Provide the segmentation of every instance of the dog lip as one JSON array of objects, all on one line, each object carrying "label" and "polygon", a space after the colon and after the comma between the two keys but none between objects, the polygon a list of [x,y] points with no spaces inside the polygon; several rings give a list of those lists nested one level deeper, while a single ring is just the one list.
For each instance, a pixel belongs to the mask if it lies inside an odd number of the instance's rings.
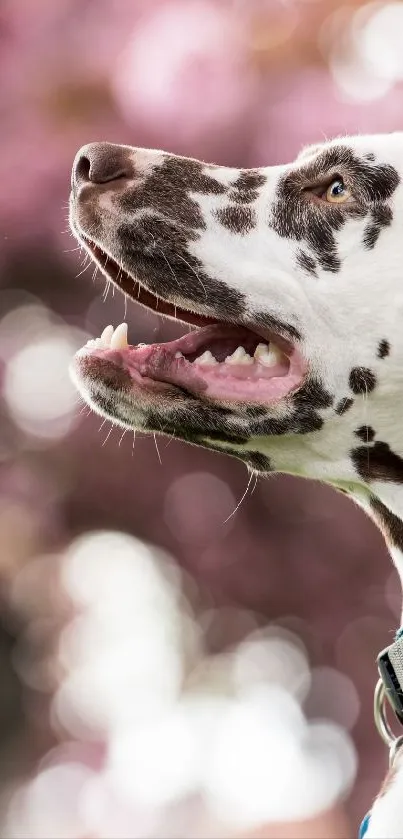
[{"label": "dog lip", "polygon": [[118,264],[114,257],[79,228],[76,221],[74,228],[76,234],[100,269],[121,291],[137,303],[161,316],[165,316],[169,318],[197,328],[222,324],[243,327],[253,332],[267,342],[274,341],[286,355],[290,355],[294,347],[294,341],[287,333],[286,327],[282,330],[275,330],[265,329],[254,323],[252,319],[242,322],[226,321],[221,317],[209,316],[198,312],[195,304],[195,310],[185,309],[152,293],[138,280],[125,269]]},{"label": "dog lip", "polygon": [[157,297],[154,293],[150,291],[135,277],[119,265],[114,257],[80,230],[78,235],[92,258],[107,277],[121,291],[129,296],[133,301],[158,314],[197,327],[216,324],[219,319],[206,315],[184,308],[161,297]]}]

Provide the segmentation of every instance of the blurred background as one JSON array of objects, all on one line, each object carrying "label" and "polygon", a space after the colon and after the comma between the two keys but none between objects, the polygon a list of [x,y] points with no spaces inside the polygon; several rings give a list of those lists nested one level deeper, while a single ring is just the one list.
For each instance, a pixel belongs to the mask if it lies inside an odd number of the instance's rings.
[{"label": "blurred background", "polygon": [[[124,300],[86,267],[67,226],[70,167],[79,145],[97,139],[158,148],[232,166],[253,167],[290,161],[304,145],[338,134],[403,130],[403,2],[299,0],[2,0],[0,7],[1,144],[0,241],[0,462],[0,819],[4,837],[171,837],[244,835],[262,823],[275,824],[304,819],[339,804],[345,834],[362,818],[386,771],[386,753],[373,727],[372,708],[376,653],[387,644],[400,620],[400,586],[379,533],[353,504],[326,487],[283,476],[251,482],[242,463],[166,439],[123,433],[84,409],[68,378],[68,365],[74,351],[106,326],[124,320]],[[133,304],[127,310],[132,343],[171,338],[178,329]]]}]

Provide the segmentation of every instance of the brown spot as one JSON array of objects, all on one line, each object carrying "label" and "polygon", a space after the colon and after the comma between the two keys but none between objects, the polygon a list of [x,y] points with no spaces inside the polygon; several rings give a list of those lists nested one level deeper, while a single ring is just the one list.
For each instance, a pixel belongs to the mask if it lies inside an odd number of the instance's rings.
[{"label": "brown spot", "polygon": [[118,357],[114,361],[94,355],[89,355],[80,360],[81,373],[88,376],[93,380],[101,381],[106,388],[114,390],[127,391],[131,390],[132,384],[131,377],[127,370],[120,366]]},{"label": "brown spot", "polygon": [[219,222],[233,233],[243,235],[247,233],[256,226],[256,214],[250,207],[241,207],[234,205],[229,205],[226,207],[216,211],[215,215]]},{"label": "brown spot", "polygon": [[258,198],[259,190],[266,182],[266,177],[257,171],[255,170],[243,170],[239,175],[237,179],[228,192],[228,197],[236,203],[246,204],[252,202]]}]

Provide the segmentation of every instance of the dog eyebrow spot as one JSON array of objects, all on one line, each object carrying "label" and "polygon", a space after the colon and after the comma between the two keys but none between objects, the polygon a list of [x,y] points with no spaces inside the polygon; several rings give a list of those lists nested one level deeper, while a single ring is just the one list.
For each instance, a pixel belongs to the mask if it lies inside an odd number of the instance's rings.
[{"label": "dog eyebrow spot", "polygon": [[370,369],[362,367],[355,367],[350,371],[349,382],[350,387],[355,395],[371,393],[376,385],[376,378],[374,373]]},{"label": "dog eyebrow spot", "polygon": [[390,342],[385,339],[384,339],[379,343],[377,353],[378,357],[383,359],[384,358],[388,356],[390,352]]},{"label": "dog eyebrow spot", "polygon": [[227,207],[217,210],[214,214],[219,222],[233,233],[244,235],[257,226],[257,219],[255,211],[248,207],[242,207],[234,205],[228,205]]},{"label": "dog eyebrow spot", "polygon": [[364,425],[355,430],[355,435],[361,439],[365,443],[373,441],[375,436],[375,430],[370,426]]}]

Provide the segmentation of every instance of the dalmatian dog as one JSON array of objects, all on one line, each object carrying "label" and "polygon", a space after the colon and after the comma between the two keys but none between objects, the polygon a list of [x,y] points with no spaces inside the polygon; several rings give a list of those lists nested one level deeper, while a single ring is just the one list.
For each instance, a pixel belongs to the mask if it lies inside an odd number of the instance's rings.
[{"label": "dalmatian dog", "polygon": [[[162,152],[100,142],[81,147],[73,165],[70,217],[72,231],[104,275],[129,297],[157,313],[184,322],[184,336],[166,344],[128,345],[126,326],[106,327],[101,337],[88,343],[75,356],[71,372],[81,394],[93,410],[123,427],[165,434],[238,457],[257,473],[284,472],[328,482],[351,497],[366,510],[382,530],[397,568],[403,575],[403,234],[403,133],[342,138],[306,148],[291,164],[247,170],[212,165]],[[403,769],[397,760],[394,771],[374,805],[367,837],[403,837]]]}]

